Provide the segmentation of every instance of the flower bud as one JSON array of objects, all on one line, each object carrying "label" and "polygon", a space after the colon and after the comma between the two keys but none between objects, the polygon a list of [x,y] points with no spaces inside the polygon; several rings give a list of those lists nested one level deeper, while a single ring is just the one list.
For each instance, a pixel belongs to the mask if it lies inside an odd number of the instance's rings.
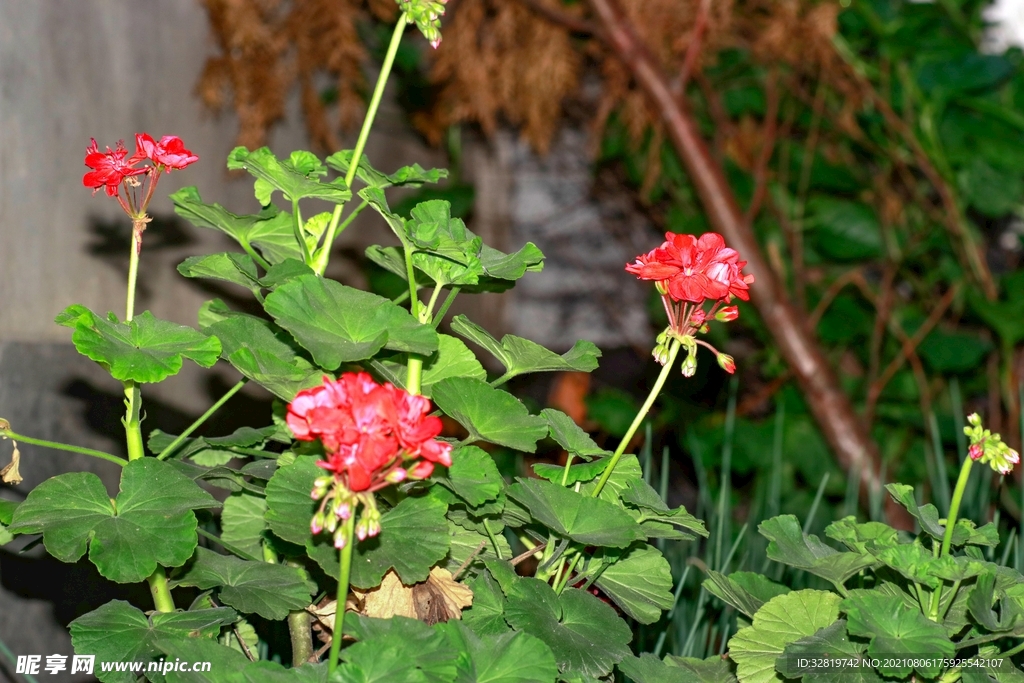
[{"label": "flower bud", "polygon": [[697,366],[696,353],[691,353],[687,355],[682,364],[681,370],[683,377],[691,377],[695,374]]},{"label": "flower bud", "polygon": [[351,506],[348,501],[343,501],[339,499],[334,506],[334,515],[339,519],[346,520],[351,516],[352,512]]},{"label": "flower bud", "polygon": [[322,510],[318,510],[314,515],[311,522],[311,531],[314,536],[321,533],[324,527],[324,514]]},{"label": "flower bud", "polygon": [[360,541],[364,540],[368,535],[368,521],[365,517],[360,519],[355,528],[355,532],[357,537]]},{"label": "flower bud", "polygon": [[972,444],[969,448],[968,454],[971,459],[976,461],[982,458],[984,454],[984,450],[981,444]]},{"label": "flower bud", "polygon": [[402,482],[407,478],[407,473],[405,469],[401,468],[396,468],[390,471],[389,471],[385,478],[388,482],[395,484]]},{"label": "flower bud", "polygon": [[697,309],[692,311],[689,317],[688,324],[693,327],[700,328],[704,323],[706,319],[706,312],[702,309]]},{"label": "flower bud", "polygon": [[730,374],[734,374],[736,369],[734,359],[729,355],[722,353],[717,353],[717,361],[720,367],[728,373]]},{"label": "flower bud", "polygon": [[323,498],[330,486],[333,478],[329,476],[324,476],[316,478],[311,494],[311,498],[314,500],[319,500]]},{"label": "flower bud", "polygon": [[653,350],[652,354],[657,363],[663,366],[668,362],[670,354],[668,344],[659,344]]},{"label": "flower bud", "polygon": [[655,282],[656,290],[663,296],[668,295],[668,280],[660,280]]},{"label": "flower bud", "polygon": [[715,320],[722,322],[730,322],[736,320],[739,316],[739,311],[737,306],[733,305],[731,306],[727,306],[718,311],[715,316]]},{"label": "flower bud", "polygon": [[329,533],[334,533],[338,526],[338,518],[334,515],[324,515],[324,525],[326,529]]},{"label": "flower bud", "polygon": [[334,537],[333,539],[335,548],[340,550],[345,547],[351,539],[348,537],[347,528],[344,524],[334,533]]},{"label": "flower bud", "polygon": [[367,533],[368,537],[373,537],[378,535],[381,530],[381,526],[379,520],[375,519],[368,520],[367,529]]}]

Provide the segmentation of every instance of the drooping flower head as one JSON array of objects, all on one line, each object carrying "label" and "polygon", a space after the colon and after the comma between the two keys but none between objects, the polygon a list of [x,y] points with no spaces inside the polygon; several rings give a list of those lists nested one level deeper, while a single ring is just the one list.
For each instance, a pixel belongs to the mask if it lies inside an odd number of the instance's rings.
[{"label": "drooping flower head", "polygon": [[[746,264],[735,250],[726,246],[723,237],[715,232],[698,236],[668,232],[662,246],[637,257],[626,269],[640,279],[654,281],[669,319],[669,328],[660,336],[654,354],[659,363],[664,364],[670,356],[669,349],[673,339],[681,341],[689,354],[682,364],[683,375],[692,376],[696,368],[696,345],[704,345],[715,353],[720,366],[731,374],[735,372],[735,365],[730,357],[720,353],[703,340],[696,340],[694,335],[707,331],[707,321],[729,322],[739,318],[739,308],[729,304],[734,297],[745,301],[749,300],[749,286],[754,280],[752,275],[744,275],[742,271]],[[711,302],[710,308],[705,310],[705,302]]]},{"label": "drooping flower head", "polygon": [[975,413],[968,416],[969,426],[964,428],[964,433],[971,439],[968,454],[972,460],[988,464],[995,471],[1002,475],[1009,474],[1015,465],[1021,461],[1018,453],[1003,442],[999,434],[994,434],[983,427],[980,416]]},{"label": "drooping flower head", "polygon": [[445,14],[445,6],[448,0],[397,0],[399,7],[409,18],[410,22],[415,24],[434,49],[441,44],[440,17]]},{"label": "drooping flower head", "polygon": [[424,479],[432,474],[435,463],[451,466],[451,444],[435,440],[442,430],[441,419],[429,415],[433,405],[425,397],[413,395],[388,383],[380,385],[367,373],[345,373],[337,381],[326,376],[321,386],[299,392],[288,407],[286,422],[297,439],[305,441],[320,440],[324,447],[326,459],[316,463],[331,474],[317,480],[312,493],[313,499],[323,501],[311,525],[314,534],[325,528],[335,534],[335,543],[344,545],[349,539],[338,537],[338,520],[346,520],[361,506],[363,511],[356,533],[372,536],[379,531],[379,518],[371,493],[390,484],[409,479]]}]

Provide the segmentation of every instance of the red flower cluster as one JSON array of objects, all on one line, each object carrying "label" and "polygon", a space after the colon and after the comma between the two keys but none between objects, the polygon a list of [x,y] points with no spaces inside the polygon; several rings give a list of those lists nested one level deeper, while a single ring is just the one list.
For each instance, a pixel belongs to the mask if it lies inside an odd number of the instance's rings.
[{"label": "red flower cluster", "polygon": [[379,386],[367,373],[344,373],[337,382],[326,376],[322,386],[300,392],[288,407],[287,423],[297,439],[308,441],[320,439],[327,453],[327,460],[317,464],[333,473],[351,492],[374,491],[407,478],[422,479],[431,475],[435,463],[451,466],[451,445],[435,440],[442,428],[441,419],[429,415],[432,403],[424,397],[411,394],[388,383]]},{"label": "red flower cluster", "polygon": [[[654,353],[655,359],[664,366],[672,356],[672,343],[679,343],[686,347],[687,355],[682,364],[682,373],[691,377],[696,371],[696,350],[698,345],[707,347],[715,354],[719,365],[730,374],[735,373],[735,363],[731,357],[719,352],[706,342],[695,338],[696,333],[707,331],[707,322],[712,319],[721,322],[729,322],[738,318],[740,310],[734,305],[727,305],[734,297],[749,301],[749,286],[754,280],[753,275],[743,275],[742,270],[746,265],[735,250],[727,247],[722,236],[716,233],[706,233],[698,237],[668,232],[662,246],[636,258],[635,262],[626,266],[626,270],[641,279],[656,281],[669,321],[669,328],[659,336]],[[704,311],[705,301],[713,302],[710,310]]]},{"label": "red flower cluster", "polygon": [[[117,198],[126,212],[135,220],[144,216],[158,178],[163,171],[180,170],[197,161],[198,157],[184,147],[183,141],[175,136],[163,136],[158,143],[147,133],[138,133],[136,137],[136,152],[129,156],[122,140],[118,142],[114,150],[107,148],[106,152],[100,152],[95,139],[91,140],[84,162],[91,170],[83,176],[83,185],[95,192],[102,188],[108,196]],[[133,190],[142,184],[132,178],[140,175],[147,175],[152,180],[141,199]],[[123,183],[126,187],[124,197],[119,194]],[[151,166],[139,166],[146,160],[152,162]]]},{"label": "red flower cluster", "polygon": [[716,233],[706,233],[697,238],[691,235],[668,232],[664,243],[647,254],[639,256],[633,264],[627,265],[626,270],[641,279],[658,281],[661,291],[666,292],[673,300],[700,304],[707,300],[728,300],[733,296],[745,301],[749,299],[749,284],[753,282],[753,276],[740,274],[746,261],[740,261],[738,252],[725,246],[724,238]]}]

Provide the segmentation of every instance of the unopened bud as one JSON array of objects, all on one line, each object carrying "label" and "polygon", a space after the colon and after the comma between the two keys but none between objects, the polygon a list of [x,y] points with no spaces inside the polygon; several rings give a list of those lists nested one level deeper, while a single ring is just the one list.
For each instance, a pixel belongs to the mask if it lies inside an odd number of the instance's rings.
[{"label": "unopened bud", "polygon": [[338,518],[334,515],[324,515],[324,525],[329,533],[334,533],[338,526]]},{"label": "unopened bud", "polygon": [[334,507],[334,513],[336,517],[342,520],[346,520],[351,516],[352,512],[350,502],[338,500]]},{"label": "unopened bud", "polygon": [[984,454],[984,449],[981,444],[972,444],[969,448],[968,454],[972,460],[977,460],[981,459]]},{"label": "unopened bud", "polygon": [[667,344],[660,344],[655,347],[652,354],[657,363],[663,366],[669,361],[670,352]]},{"label": "unopened bud", "polygon": [[718,311],[715,316],[715,320],[722,322],[730,322],[736,320],[739,316],[739,310],[737,306],[733,305],[731,306],[727,306]]},{"label": "unopened bud", "polygon": [[355,532],[357,537],[359,541],[365,540],[368,534],[368,521],[364,518],[360,519],[355,528]]},{"label": "unopened bud", "polygon": [[324,515],[322,510],[315,512],[311,522],[311,531],[314,536],[321,533],[324,527]]},{"label": "unopened bud", "polygon": [[388,482],[396,484],[405,480],[407,476],[406,470],[402,468],[395,468],[387,473],[385,478]]},{"label": "unopened bud", "polygon": [[705,312],[701,309],[696,309],[690,314],[689,321],[689,325],[698,328],[702,326],[706,320],[706,316]]},{"label": "unopened bud", "polygon": [[343,549],[348,543],[350,539],[347,533],[347,527],[343,525],[342,527],[338,528],[334,535],[334,545],[336,549]]},{"label": "unopened bud", "polygon": [[731,356],[720,352],[717,356],[717,361],[720,367],[728,373],[734,375],[736,368],[734,360]]},{"label": "unopened bud", "polygon": [[684,377],[691,377],[695,374],[697,366],[696,354],[690,353],[685,358],[682,363],[681,372]]},{"label": "unopened bud", "polygon": [[668,281],[664,281],[658,280],[655,284],[657,291],[663,296],[668,295]]},{"label": "unopened bud", "polygon": [[328,490],[332,482],[332,478],[328,476],[323,477],[318,477],[314,482],[313,488],[311,492],[311,498],[314,500],[318,500],[322,499]]}]

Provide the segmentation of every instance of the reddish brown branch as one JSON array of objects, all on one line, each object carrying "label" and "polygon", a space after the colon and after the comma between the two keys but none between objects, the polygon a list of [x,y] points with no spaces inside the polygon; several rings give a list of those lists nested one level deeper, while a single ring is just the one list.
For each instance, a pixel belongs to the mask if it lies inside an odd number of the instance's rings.
[{"label": "reddish brown branch", "polygon": [[594,35],[598,33],[599,27],[587,21],[555,7],[550,6],[542,0],[517,0],[536,14],[550,22],[563,27],[573,33],[584,35]]},{"label": "reddish brown branch", "polygon": [[685,93],[687,85],[694,71],[702,49],[703,39],[708,27],[711,4],[711,0],[701,0],[694,26],[691,40],[686,51],[680,72],[678,84],[674,91],[678,93]]},{"label": "reddish brown branch", "polygon": [[[604,29],[604,36],[660,112],[665,128],[688,172],[713,227],[748,260],[747,268],[756,278],[752,291],[752,300],[794,373],[820,429],[835,453],[839,463],[846,471],[859,473],[864,501],[882,486],[879,451],[858,417],[816,341],[808,331],[803,317],[787,300],[752,231],[744,220],[721,166],[714,161],[690,114],[673,94],[667,80],[613,0],[589,0]],[[911,521],[905,511],[887,501],[888,518],[895,525],[908,529]]]},{"label": "reddish brown branch", "polygon": [[[900,352],[888,365],[879,377],[869,386],[866,402],[866,414],[872,417],[879,397],[887,384],[912,354],[916,353],[916,349],[924,339],[941,319],[953,301],[959,289],[958,285],[949,289],[922,325],[908,338],[901,333],[902,348]],[[893,327],[902,331],[900,327],[894,323]]]},{"label": "reddish brown branch", "polygon": [[768,167],[774,150],[777,132],[777,122],[780,99],[779,90],[777,86],[777,72],[773,69],[767,78],[766,91],[767,107],[762,145],[754,169],[755,186],[751,201],[744,216],[744,221],[750,225],[759,212],[763,203],[767,186]]}]

